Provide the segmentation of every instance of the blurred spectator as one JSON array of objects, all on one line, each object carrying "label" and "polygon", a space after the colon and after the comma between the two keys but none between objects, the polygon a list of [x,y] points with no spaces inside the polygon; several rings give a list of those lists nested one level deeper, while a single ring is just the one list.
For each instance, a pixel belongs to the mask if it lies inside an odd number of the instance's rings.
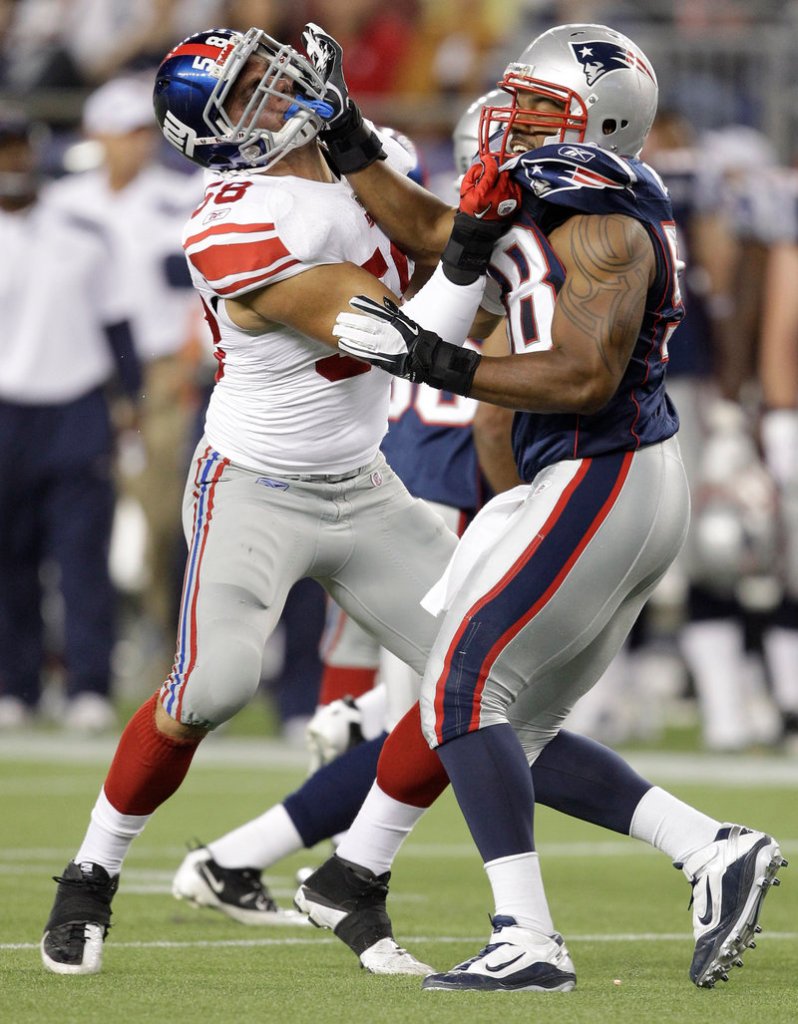
[{"label": "blurred spectator", "polygon": [[792,749],[798,742],[798,287],[798,170],[783,171],[774,189],[781,197],[783,236],[775,240],[768,257],[763,308],[760,360],[763,410],[760,427],[765,457],[778,489],[781,518],[779,565],[783,589],[782,598],[764,634],[764,649],[772,680],[774,695],[782,715],[785,739]]},{"label": "blurred spectator", "polygon": [[347,0],[346,4],[338,0],[309,0],[307,7],[308,19],[319,24],[342,45],[344,53],[344,73],[351,93],[363,98],[363,108],[368,114],[368,97],[389,94],[405,87],[404,75],[409,68],[407,62],[412,58],[412,71],[418,71],[415,49],[417,13],[415,4],[404,0],[388,5],[380,0]]},{"label": "blurred spectator", "polygon": [[[774,489],[757,450],[751,411],[758,399],[757,356],[765,265],[774,214],[771,198],[762,194],[761,182],[775,165],[775,154],[762,134],[741,126],[731,126],[702,135],[695,146],[690,248],[685,258],[701,267],[704,321],[701,328],[710,334],[712,375],[684,411],[688,418],[693,411],[698,430],[691,440],[693,475],[693,518],[686,553],[690,576],[686,623],[681,635],[681,647],[693,680],[699,704],[704,745],[713,750],[738,750],[778,739],[778,719],[766,688],[759,630],[774,601]],[[671,349],[679,350],[681,327]],[[684,328],[689,332],[692,313],[689,309]]]},{"label": "blurred spectator", "polygon": [[18,93],[27,93],[40,88],[58,89],[99,84],[123,70],[157,67],[165,52],[180,39],[214,21],[219,0],[138,0],[134,4],[124,0],[17,0],[8,15],[8,25],[3,41],[3,83]]},{"label": "blurred spectator", "polygon": [[[76,207],[82,207],[105,226],[113,238],[122,273],[131,285],[135,302],[132,318],[136,348],[143,370],[142,400],[136,430],[125,431],[120,437],[119,482],[123,503],[120,510],[132,512],[124,500],[139,502],[146,525],[146,550],[141,581],[142,566],[131,565],[127,590],[144,584],[140,611],[155,628],[154,642],[160,675],[170,668],[185,545],[180,524],[184,480],[191,449],[191,429],[196,401],[192,366],[182,355],[197,306],[180,241],[183,224],[203,196],[202,173],[188,175],[165,168],[156,160],[161,140],[152,110],[152,84],[148,77],[123,76],[107,82],[89,96],[83,111],[83,132],[97,147],[100,166],[69,178],[62,185]],[[130,537],[121,536],[120,544],[129,545]]]},{"label": "blurred spectator", "polygon": [[43,589],[40,575],[47,564],[58,568],[58,588],[63,604],[63,652],[67,703],[63,723],[78,730],[108,728],[114,719],[110,698],[111,655],[115,637],[115,596],[107,568],[114,502],[111,467],[113,441],[108,388],[116,368],[130,401],[140,392],[140,376],[127,317],[130,307],[125,282],[114,277],[113,243],[101,222],[73,203],[68,188],[58,182],[40,189],[30,128],[26,123],[5,121],[0,127],[0,290],[5,319],[0,384],[0,724],[9,728],[23,723],[36,712],[47,654],[42,613]]}]

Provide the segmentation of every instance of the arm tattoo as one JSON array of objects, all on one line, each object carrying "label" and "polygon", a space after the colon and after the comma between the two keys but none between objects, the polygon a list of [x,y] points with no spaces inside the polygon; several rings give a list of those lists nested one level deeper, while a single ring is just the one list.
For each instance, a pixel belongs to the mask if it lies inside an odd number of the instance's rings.
[{"label": "arm tattoo", "polygon": [[558,312],[580,333],[593,338],[603,363],[611,371],[611,351],[620,347],[625,356],[640,327],[642,304],[647,293],[652,250],[645,230],[640,223],[626,216],[587,216],[576,218],[567,237],[567,250],[563,255],[569,269],[566,280],[557,300]]}]

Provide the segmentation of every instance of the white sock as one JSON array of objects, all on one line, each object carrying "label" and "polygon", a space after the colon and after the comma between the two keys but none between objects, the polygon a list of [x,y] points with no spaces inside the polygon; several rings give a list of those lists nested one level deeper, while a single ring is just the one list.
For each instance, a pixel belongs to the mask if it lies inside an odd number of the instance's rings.
[{"label": "white sock", "polygon": [[303,841],[283,804],[278,804],[261,815],[207,845],[213,859],[223,867],[235,869],[250,867],[260,869],[267,868],[284,857],[304,848]]},{"label": "white sock", "polygon": [[630,830],[630,836],[648,843],[667,855],[675,863],[683,863],[690,854],[713,842],[722,823],[693,808],[659,787],[654,786],[642,797],[633,815]]},{"label": "white sock", "polygon": [[82,843],[74,859],[76,864],[89,863],[100,864],[111,876],[120,874],[123,861],[133,840],[142,832],[151,815],[128,815],[118,812],[108,800],[102,788],[91,813],[90,823]]},{"label": "white sock", "polygon": [[362,714],[361,730],[365,740],[368,741],[375,738],[385,730],[385,725],[387,701],[387,687],[383,684],[379,683],[370,690],[355,699],[355,703]]},{"label": "white sock", "polygon": [[337,856],[369,869],[379,875],[389,870],[400,847],[426,809],[402,803],[385,794],[375,781],[354,822],[336,850]]},{"label": "white sock", "polygon": [[744,661],[745,657],[742,633],[738,623],[730,620],[692,622],[685,626],[680,636],[680,647],[693,678],[698,699],[704,742],[710,749],[739,748],[749,745],[751,732],[745,709]]},{"label": "white sock", "polygon": [[772,627],[766,631],[763,640],[763,645],[770,674],[772,680],[774,696],[781,712],[798,713],[798,630],[781,627]]},{"label": "white sock", "polygon": [[505,915],[515,918],[519,926],[547,935],[553,934],[555,930],[548,906],[543,885],[538,853],[530,852],[501,858],[485,863],[484,867],[492,887],[496,915]]}]

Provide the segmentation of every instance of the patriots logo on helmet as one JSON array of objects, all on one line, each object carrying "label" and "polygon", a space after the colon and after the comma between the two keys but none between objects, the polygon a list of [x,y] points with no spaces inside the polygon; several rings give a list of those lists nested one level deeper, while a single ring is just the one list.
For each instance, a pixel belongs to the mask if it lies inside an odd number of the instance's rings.
[{"label": "patriots logo on helmet", "polygon": [[603,76],[613,71],[624,69],[641,71],[653,80],[654,76],[643,60],[632,51],[617,43],[599,40],[570,44],[573,55],[582,68],[588,85],[592,86]]}]

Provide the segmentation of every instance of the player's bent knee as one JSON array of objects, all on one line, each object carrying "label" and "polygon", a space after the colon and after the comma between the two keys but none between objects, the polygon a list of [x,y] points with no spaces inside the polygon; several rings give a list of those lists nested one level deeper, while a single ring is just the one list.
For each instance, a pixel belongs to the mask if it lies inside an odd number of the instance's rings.
[{"label": "player's bent knee", "polygon": [[224,649],[219,648],[219,653],[198,663],[187,682],[179,714],[179,721],[185,726],[213,729],[232,718],[253,699],[260,682],[262,669],[262,650],[250,644],[232,643]]}]

